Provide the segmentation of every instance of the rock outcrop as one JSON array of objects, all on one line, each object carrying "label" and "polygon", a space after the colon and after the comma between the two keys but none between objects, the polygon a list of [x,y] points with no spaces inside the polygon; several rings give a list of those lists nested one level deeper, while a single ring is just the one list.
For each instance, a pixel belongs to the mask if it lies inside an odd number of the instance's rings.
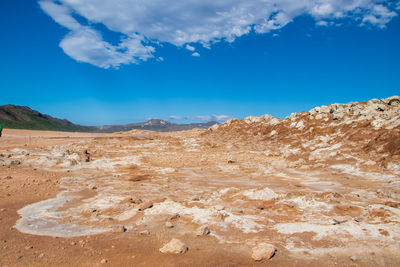
[{"label": "rock outcrop", "polygon": [[[348,164],[371,168],[382,168],[394,171],[400,171],[400,96],[393,96],[382,100],[374,99],[363,102],[354,102],[346,104],[333,104],[317,107],[305,112],[293,113],[283,120],[267,115],[257,117],[251,116],[242,120],[238,119],[230,120],[220,125],[213,126],[203,135],[222,145],[232,144],[244,147],[248,150],[263,150],[268,155],[283,160],[288,167],[301,168],[338,164]],[[279,164],[278,160],[274,163]]]}]

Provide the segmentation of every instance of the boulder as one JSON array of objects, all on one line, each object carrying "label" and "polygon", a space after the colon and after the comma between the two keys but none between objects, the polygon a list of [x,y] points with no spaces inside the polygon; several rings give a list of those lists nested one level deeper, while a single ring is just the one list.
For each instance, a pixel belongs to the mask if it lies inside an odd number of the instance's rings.
[{"label": "boulder", "polygon": [[188,249],[188,248],[183,242],[178,239],[173,238],[171,241],[166,244],[161,248],[158,250],[162,253],[179,254],[186,253]]},{"label": "boulder", "polygon": [[204,225],[200,227],[195,231],[197,232],[195,232],[197,236],[204,236],[209,234],[210,232],[210,231],[207,225]]},{"label": "boulder", "polygon": [[265,243],[261,243],[252,249],[252,258],[256,261],[260,261],[266,259],[271,259],[274,255],[276,250],[274,246],[271,244]]}]

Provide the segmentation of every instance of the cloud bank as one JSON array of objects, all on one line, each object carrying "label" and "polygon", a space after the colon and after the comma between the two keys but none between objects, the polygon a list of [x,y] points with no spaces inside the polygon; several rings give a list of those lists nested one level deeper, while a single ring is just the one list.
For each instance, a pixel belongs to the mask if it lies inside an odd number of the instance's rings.
[{"label": "cloud bank", "polygon": [[[315,19],[316,24],[320,26],[327,26],[334,25],[341,20],[348,19],[361,26],[369,25],[382,28],[396,15],[399,9],[399,2],[391,0],[233,0],[177,0],[171,1],[145,0],[39,0],[40,7],[59,24],[71,31],[61,41],[60,46],[67,55],[80,62],[85,62],[103,68],[117,68],[124,64],[137,64],[153,57],[157,46],[161,43],[169,43],[179,47],[184,47],[191,52],[195,51],[195,45],[211,48],[212,44],[221,41],[233,42],[236,38],[253,31],[260,34],[266,33],[283,28],[295,18],[302,15],[308,15]],[[105,41],[99,25],[104,26],[110,31],[120,34],[120,38],[117,44]],[[192,56],[200,56],[196,51]]]}]

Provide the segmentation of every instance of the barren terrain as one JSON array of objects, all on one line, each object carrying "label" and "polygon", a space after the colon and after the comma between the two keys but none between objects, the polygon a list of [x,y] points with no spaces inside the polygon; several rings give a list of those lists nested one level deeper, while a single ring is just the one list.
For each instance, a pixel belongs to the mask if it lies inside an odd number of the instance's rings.
[{"label": "barren terrain", "polygon": [[[292,115],[282,120],[270,116],[250,117],[243,120],[232,120],[209,129],[164,133],[137,130],[111,134],[97,134],[4,130],[0,143],[0,266],[188,266],[247,266],[267,264],[273,266],[400,266],[400,97],[392,98],[345,104],[335,104]],[[254,249],[262,243],[272,244],[277,249],[272,259],[254,260]],[[159,249],[174,238],[183,242],[185,248],[177,253],[165,253]]]}]

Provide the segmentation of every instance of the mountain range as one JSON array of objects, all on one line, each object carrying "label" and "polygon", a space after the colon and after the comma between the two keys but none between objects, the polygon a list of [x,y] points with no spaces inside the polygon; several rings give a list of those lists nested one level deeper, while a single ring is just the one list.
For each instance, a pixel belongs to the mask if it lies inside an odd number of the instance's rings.
[{"label": "mountain range", "polygon": [[90,126],[86,126],[75,124],[65,119],[61,119],[55,118],[49,115],[43,114],[26,106],[8,105],[2,105],[0,108],[0,124],[5,128],[19,129],[42,130],[62,131],[83,132],[111,132],[128,131],[134,129],[138,129],[164,132],[175,131],[188,130],[196,128],[208,128],[218,123],[214,121],[203,123],[178,124],[159,119],[151,119],[145,122],[120,125]]}]

